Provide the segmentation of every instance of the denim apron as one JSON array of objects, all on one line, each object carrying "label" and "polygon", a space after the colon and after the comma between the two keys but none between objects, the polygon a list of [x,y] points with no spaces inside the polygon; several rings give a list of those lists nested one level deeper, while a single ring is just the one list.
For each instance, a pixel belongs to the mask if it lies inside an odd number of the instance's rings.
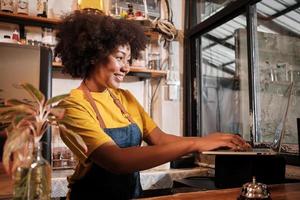
[{"label": "denim apron", "polygon": [[[128,174],[115,174],[93,163],[90,169],[83,178],[70,185],[71,190],[69,196],[71,200],[80,199],[80,200],[91,199],[95,199],[124,200],[133,198],[137,198],[141,193],[140,176],[139,172],[136,172]],[[124,108],[120,101],[115,97],[113,93],[108,90],[115,103],[119,108],[124,116],[128,119],[130,123],[128,126],[117,128],[106,128],[105,124],[88,89],[84,83],[81,84],[81,87],[87,99],[93,108],[96,114],[100,126],[104,131],[104,132],[110,136],[117,145],[121,148],[131,147],[136,146],[140,146],[142,139],[142,135],[140,130],[129,114]]]}]

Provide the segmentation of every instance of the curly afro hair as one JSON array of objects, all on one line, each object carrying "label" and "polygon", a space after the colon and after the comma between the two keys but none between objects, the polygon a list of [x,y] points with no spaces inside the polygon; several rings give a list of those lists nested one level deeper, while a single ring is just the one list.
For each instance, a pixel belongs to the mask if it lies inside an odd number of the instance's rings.
[{"label": "curly afro hair", "polygon": [[98,14],[81,11],[75,11],[75,12],[66,16],[58,27],[57,37],[58,41],[55,51],[59,57],[61,57],[64,67],[63,72],[70,74],[74,78],[87,78],[98,63],[106,63],[109,55],[119,46],[129,44],[131,48],[131,58],[135,59],[138,58],[141,50],[145,49],[147,41],[147,38],[144,33],[142,28],[138,25],[128,20],[114,19],[111,17]]}]

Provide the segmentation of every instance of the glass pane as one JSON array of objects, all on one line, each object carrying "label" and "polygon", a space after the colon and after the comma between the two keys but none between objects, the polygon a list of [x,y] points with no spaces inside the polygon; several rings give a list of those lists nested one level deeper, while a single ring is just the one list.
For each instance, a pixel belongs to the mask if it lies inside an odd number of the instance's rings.
[{"label": "glass pane", "polygon": [[[202,102],[201,115],[199,121],[202,126],[202,135],[218,131],[243,134],[246,139],[249,139],[248,114],[249,116],[249,93],[247,81],[248,79],[247,53],[246,20],[245,15],[241,15],[231,20],[219,27],[212,30],[201,37],[201,71],[202,91],[201,98]],[[240,80],[244,80],[243,84],[240,84]]]},{"label": "glass pane", "polygon": [[110,13],[114,15],[119,15],[123,12],[127,13],[127,12],[129,8],[129,4],[131,4],[133,9],[134,9],[134,12],[138,11],[145,12],[145,3],[144,5],[145,1],[147,5],[148,17],[153,18],[160,17],[160,1],[154,0],[146,0],[148,1],[140,0],[113,0],[109,1],[103,1],[106,5],[107,3],[110,10]]},{"label": "glass pane", "polygon": [[192,0],[193,5],[192,7],[194,10],[190,12],[194,14],[193,19],[197,19],[192,22],[193,23],[192,26],[193,26],[203,21],[211,16],[221,10],[227,5],[236,0],[195,0],[197,1]]},{"label": "glass pane", "polygon": [[[264,0],[257,4],[257,20],[258,56],[259,68],[257,72],[259,84],[256,90],[258,103],[258,136],[257,141],[262,142],[273,142],[275,134],[285,131],[283,143],[290,145],[284,147],[290,149],[288,151],[297,152],[297,145],[292,145],[298,141],[297,130],[297,118],[300,118],[300,30],[300,10],[298,5],[295,9],[291,9],[293,5],[297,4],[297,0]],[[289,89],[293,84],[291,93]],[[287,117],[284,116],[287,111]]]}]

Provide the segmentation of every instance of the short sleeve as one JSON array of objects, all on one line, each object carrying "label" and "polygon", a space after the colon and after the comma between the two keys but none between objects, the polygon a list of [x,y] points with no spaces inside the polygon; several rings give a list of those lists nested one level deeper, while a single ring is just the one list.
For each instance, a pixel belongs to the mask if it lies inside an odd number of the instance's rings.
[{"label": "short sleeve", "polygon": [[69,106],[65,106],[66,108],[65,115],[69,120],[65,124],[67,128],[78,134],[82,138],[86,145],[88,149],[88,152],[84,155],[77,150],[76,146],[73,145],[68,142],[64,141],[66,144],[71,150],[79,159],[81,161],[85,162],[86,160],[94,150],[103,144],[112,141],[112,140],[100,127],[98,122],[83,106],[79,105],[73,105]]},{"label": "short sleeve", "polygon": [[139,113],[140,116],[142,120],[143,133],[143,137],[147,137],[157,126],[155,122],[153,120],[140,104],[134,96],[127,90],[126,91],[127,95],[129,96],[133,103],[137,106]]}]

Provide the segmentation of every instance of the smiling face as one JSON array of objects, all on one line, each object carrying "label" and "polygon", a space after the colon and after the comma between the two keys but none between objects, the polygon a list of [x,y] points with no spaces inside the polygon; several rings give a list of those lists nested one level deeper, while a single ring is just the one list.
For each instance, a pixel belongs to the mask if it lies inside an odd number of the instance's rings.
[{"label": "smiling face", "polygon": [[108,57],[108,61],[106,64],[102,64],[98,67],[97,67],[95,71],[91,76],[91,77],[96,83],[99,88],[119,88],[121,82],[123,82],[125,76],[129,71],[129,61],[131,57],[131,53],[130,46],[128,45],[122,45],[124,46],[120,46]]}]

